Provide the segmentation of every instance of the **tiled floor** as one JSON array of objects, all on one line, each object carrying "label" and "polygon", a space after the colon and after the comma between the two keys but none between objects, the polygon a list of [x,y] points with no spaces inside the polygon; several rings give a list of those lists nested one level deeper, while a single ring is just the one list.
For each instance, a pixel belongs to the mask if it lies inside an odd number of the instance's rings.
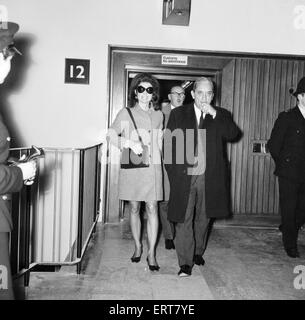
[{"label": "tiled floor", "polygon": [[[178,268],[175,250],[164,250],[164,239],[161,237],[157,250],[157,259],[161,268],[159,272],[151,272],[147,269],[145,243],[143,256],[140,263],[130,263],[130,257],[133,252],[133,243],[128,221],[116,224],[99,225],[89,245],[82,267],[82,274],[76,275],[76,267],[62,267],[59,272],[31,272],[30,284],[25,293],[26,299],[32,300],[41,299],[92,299],[115,300],[203,300],[278,299],[286,299],[301,300],[305,299],[305,289],[294,289],[294,280],[297,275],[293,271],[296,265],[305,265],[305,231],[300,232],[299,243],[299,248],[302,258],[292,259],[286,256],[281,245],[281,235],[277,229],[278,219],[255,219],[245,218],[231,221],[220,221],[215,224],[209,240],[208,247],[204,256],[206,263],[203,267],[194,266],[192,277],[182,278],[177,277]],[[302,285],[305,286],[305,278]]]}]

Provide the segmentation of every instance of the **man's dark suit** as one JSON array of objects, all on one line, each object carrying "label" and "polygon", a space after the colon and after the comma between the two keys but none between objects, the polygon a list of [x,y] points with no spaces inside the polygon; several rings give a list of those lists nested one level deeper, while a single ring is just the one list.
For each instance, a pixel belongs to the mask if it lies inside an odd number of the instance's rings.
[{"label": "man's dark suit", "polygon": [[[169,221],[168,220],[168,204],[170,188],[169,183],[168,177],[165,169],[163,165],[162,169],[163,189],[163,198],[164,200],[159,202],[159,210],[160,220],[162,227],[162,232],[165,239],[166,240],[173,240],[174,236],[174,228],[173,224]],[[161,111],[162,111],[164,115],[164,119],[163,128],[165,129],[167,126],[168,120],[172,109],[171,108],[171,104],[169,104],[164,107],[163,107]]]},{"label": "man's dark suit", "polygon": [[280,113],[275,123],[269,140],[267,145],[273,159],[274,159],[276,167],[274,174],[279,177],[279,187],[280,205],[282,221],[283,244],[286,251],[292,249],[297,248],[298,229],[305,223],[305,120],[298,106],[288,111]]},{"label": "man's dark suit", "polygon": [[[205,157],[206,165],[203,182],[205,186],[202,190],[202,197],[205,202],[205,213],[207,218],[223,218],[229,215],[229,196],[228,165],[226,159],[225,142],[235,139],[240,131],[233,121],[230,113],[225,109],[218,107],[214,107],[217,116],[213,119],[210,115],[206,115],[206,153]],[[170,183],[170,193],[168,219],[173,222],[180,223],[184,223],[189,200],[192,180],[192,175],[188,173],[194,166],[195,160],[193,151],[196,147],[198,139],[198,125],[194,109],[194,103],[173,109],[171,112],[167,126],[171,133],[176,129],[181,129],[184,135],[184,145],[179,144],[177,147],[174,139],[172,146],[166,131],[164,136],[165,150],[171,149],[173,159],[172,163],[168,163],[167,155],[165,155],[165,165],[168,175]],[[178,154],[182,151],[183,159],[182,163],[177,163]],[[194,136],[190,136],[189,132],[194,132]],[[189,146],[194,146],[193,150]],[[194,251],[189,254],[193,255]],[[196,217],[194,222],[196,225]]]}]

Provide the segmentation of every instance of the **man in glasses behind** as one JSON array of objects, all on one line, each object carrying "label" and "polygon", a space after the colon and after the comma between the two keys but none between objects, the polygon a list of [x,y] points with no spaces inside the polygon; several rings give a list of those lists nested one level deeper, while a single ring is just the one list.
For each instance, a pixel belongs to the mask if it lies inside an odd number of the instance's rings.
[{"label": "man in glasses behind", "polygon": [[[159,209],[160,219],[162,227],[162,232],[165,239],[165,248],[169,250],[171,249],[175,249],[174,242],[173,243],[174,235],[174,228],[173,224],[169,221],[167,216],[168,208],[168,204],[170,188],[167,174],[163,166],[163,183],[164,201],[159,202]],[[168,96],[170,102],[167,106],[162,106],[162,111],[164,115],[164,129],[166,128],[170,113],[174,108],[182,106],[185,99],[185,91],[180,85],[172,87]]]}]

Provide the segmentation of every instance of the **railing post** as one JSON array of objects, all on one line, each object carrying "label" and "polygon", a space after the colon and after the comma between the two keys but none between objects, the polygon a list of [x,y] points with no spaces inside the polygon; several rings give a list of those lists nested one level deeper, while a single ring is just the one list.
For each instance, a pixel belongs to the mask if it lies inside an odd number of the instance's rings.
[{"label": "railing post", "polygon": [[[26,198],[25,223],[25,234],[24,255],[24,267],[25,269],[29,269],[30,263],[30,239],[31,235],[30,232],[31,228],[30,223],[31,219],[30,214],[31,216],[31,186],[26,186]],[[30,271],[27,271],[24,275],[24,285],[26,288],[29,284],[30,276]]]},{"label": "railing post", "polygon": [[[31,193],[32,187],[30,186],[25,186],[25,218],[24,222],[25,228],[24,249],[24,267],[25,269],[29,269],[30,263],[30,241],[31,233],[30,235],[31,229]],[[24,285],[26,288],[29,284],[30,276],[30,271],[27,271],[24,275]],[[26,152],[28,156],[30,152],[29,148]]]},{"label": "railing post", "polygon": [[[98,168],[98,152],[99,150],[97,145],[95,148],[96,153],[95,154],[95,171],[94,188],[94,209],[93,220],[92,222],[94,223],[96,219],[97,214],[98,204],[97,198],[98,198],[97,192]],[[97,232],[96,231],[96,226],[94,226],[93,233]]]},{"label": "railing post", "polygon": [[[82,248],[82,239],[83,219],[83,200],[84,180],[84,158],[85,152],[82,148],[80,151],[80,156],[79,177],[79,191],[78,212],[78,224],[77,245],[77,258],[81,258]],[[80,274],[81,270],[81,260],[77,265],[77,274]]]}]

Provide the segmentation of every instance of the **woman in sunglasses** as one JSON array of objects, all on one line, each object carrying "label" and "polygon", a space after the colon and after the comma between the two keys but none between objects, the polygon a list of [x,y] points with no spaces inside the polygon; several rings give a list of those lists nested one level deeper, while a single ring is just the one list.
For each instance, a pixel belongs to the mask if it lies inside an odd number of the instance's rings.
[{"label": "woman in sunglasses", "polygon": [[[157,202],[161,200],[163,196],[162,183],[161,160],[161,137],[163,122],[163,115],[158,106],[159,92],[159,84],[156,78],[147,73],[143,73],[135,76],[131,83],[129,90],[129,109],[134,119],[132,120],[127,108],[123,108],[118,114],[110,128],[108,135],[110,142],[121,149],[129,148],[136,154],[141,156],[144,146],[148,146],[148,167],[123,169],[121,166],[119,174],[119,199],[129,201],[130,205],[130,221],[131,229],[135,244],[135,250],[130,260],[135,263],[140,261],[143,249],[142,245],[141,236],[140,204],[143,200],[146,206],[147,220],[147,236],[148,240],[147,261],[150,270],[155,272],[159,270],[155,255],[155,248],[158,230],[158,219]],[[135,128],[134,122],[136,124],[138,131]]]}]

